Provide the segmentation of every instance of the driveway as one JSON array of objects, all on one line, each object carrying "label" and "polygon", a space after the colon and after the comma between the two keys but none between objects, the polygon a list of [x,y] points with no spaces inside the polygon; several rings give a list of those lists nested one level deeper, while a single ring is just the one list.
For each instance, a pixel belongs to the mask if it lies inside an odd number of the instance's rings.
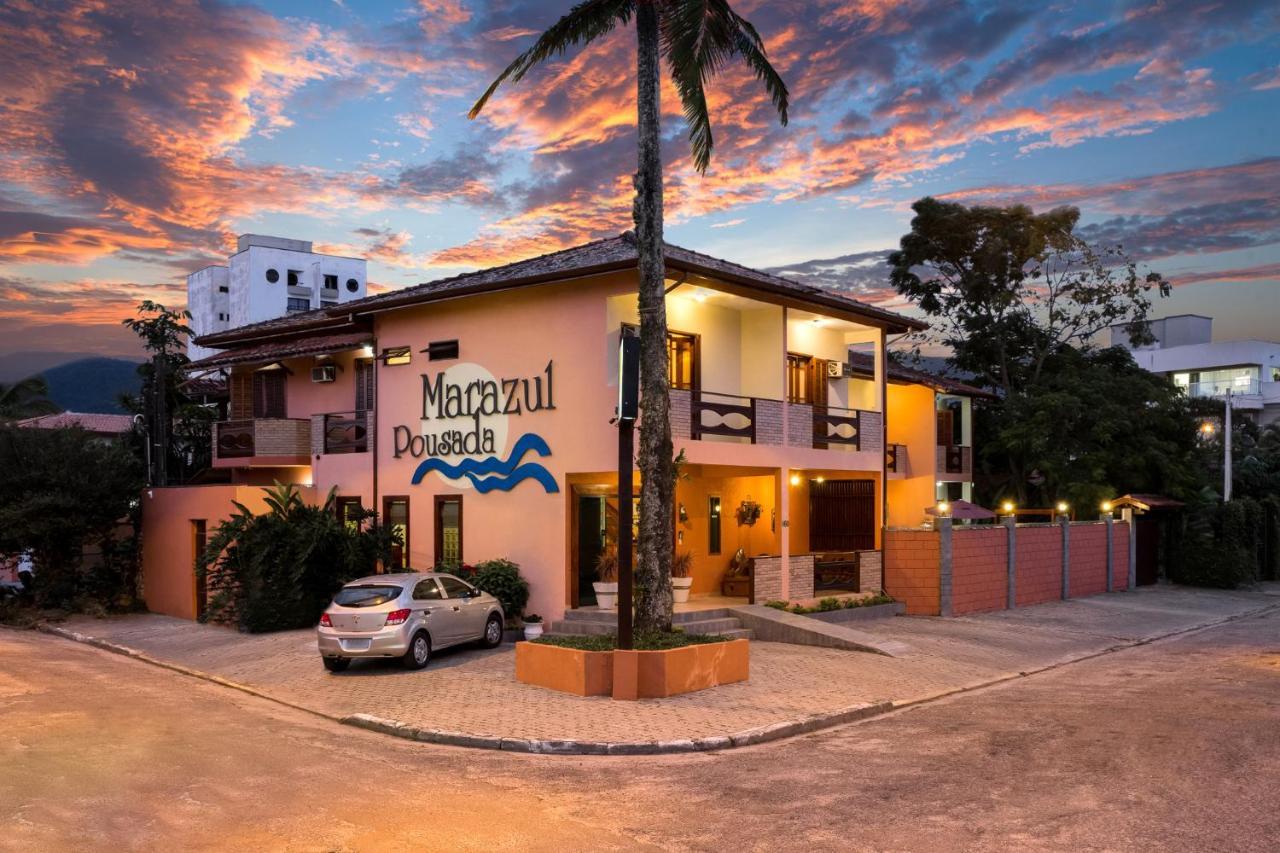
[{"label": "driveway", "polygon": [[[834,729],[727,752],[646,757],[540,756],[441,747],[379,736],[98,649],[28,632],[0,631],[0,848],[6,850],[568,850],[888,850],[1271,851],[1280,832],[1274,785],[1280,752],[1280,615],[1275,610]],[[380,686],[399,680],[374,676]]]},{"label": "driveway", "polygon": [[514,743],[560,742],[666,744],[726,736],[796,721],[839,715],[851,709],[899,706],[986,684],[1279,605],[1280,584],[1260,591],[1234,592],[1158,587],[957,619],[898,617],[858,626],[878,636],[905,644],[908,652],[898,657],[774,643],[752,642],[750,681],[663,700],[619,702],[606,697],[577,697],[515,682],[512,645],[493,651],[462,649],[440,652],[425,671],[405,672],[392,663],[360,662],[339,676],[322,670],[310,630],[254,635],[149,614],[104,620],[81,618],[66,623],[66,629],[136,650],[154,658],[233,682],[287,703],[338,719],[363,715],[437,733],[459,733]]}]

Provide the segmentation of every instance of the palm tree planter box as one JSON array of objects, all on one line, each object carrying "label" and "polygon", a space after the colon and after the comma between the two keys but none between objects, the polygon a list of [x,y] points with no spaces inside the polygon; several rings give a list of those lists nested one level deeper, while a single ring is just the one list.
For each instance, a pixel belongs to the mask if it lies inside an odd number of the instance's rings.
[{"label": "palm tree planter box", "polygon": [[516,681],[582,696],[609,696],[613,689],[613,651],[587,651],[540,643],[516,642]]},{"label": "palm tree planter box", "polygon": [[699,644],[657,651],[614,651],[612,697],[618,699],[663,698],[747,680],[749,676],[749,642],[743,638],[722,642]]},{"label": "palm tree planter box", "polygon": [[747,680],[749,676],[749,644],[747,640],[731,640],[655,651],[586,651],[542,643],[516,642],[516,679],[520,682],[581,696],[611,696],[616,699],[662,698]]}]

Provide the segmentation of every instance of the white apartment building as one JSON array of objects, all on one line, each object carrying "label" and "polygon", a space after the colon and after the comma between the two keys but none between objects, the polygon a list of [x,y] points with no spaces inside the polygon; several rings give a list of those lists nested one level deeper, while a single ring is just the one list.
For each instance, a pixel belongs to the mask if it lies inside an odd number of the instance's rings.
[{"label": "white apartment building", "polygon": [[1146,370],[1168,376],[1191,397],[1225,398],[1230,394],[1233,410],[1255,419],[1261,426],[1280,421],[1280,343],[1252,340],[1213,342],[1212,337],[1212,318],[1200,315],[1177,315],[1149,322],[1149,329],[1155,341],[1148,345],[1134,347],[1123,323],[1111,327],[1111,344],[1129,348],[1136,362]]},{"label": "white apartment building", "polygon": [[193,344],[194,338],[296,313],[336,305],[364,297],[367,292],[366,260],[313,253],[312,242],[260,235],[239,235],[237,251],[225,265],[211,265],[189,275],[187,280],[188,308],[192,315],[190,324],[194,334],[188,344],[188,356],[194,361],[218,352]]}]

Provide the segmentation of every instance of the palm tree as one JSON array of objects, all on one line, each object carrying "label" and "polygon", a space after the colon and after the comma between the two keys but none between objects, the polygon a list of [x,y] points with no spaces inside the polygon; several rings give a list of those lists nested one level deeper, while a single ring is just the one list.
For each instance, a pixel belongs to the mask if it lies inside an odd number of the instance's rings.
[{"label": "palm tree", "polygon": [[475,118],[502,82],[518,83],[534,66],[577,45],[596,41],[636,17],[637,47],[638,168],[634,178],[633,215],[638,252],[641,365],[641,417],[639,467],[642,476],[637,576],[636,627],[640,630],[670,630],[673,597],[669,585],[675,481],[669,415],[667,332],[664,297],[663,224],[663,183],[660,150],[660,58],[665,58],[688,124],[694,167],[705,174],[714,147],[704,84],[732,59],[741,59],[764,85],[784,126],[787,122],[788,92],[785,83],[769,63],[760,34],[724,0],[582,0],[504,70],[474,105],[468,116]]},{"label": "palm tree", "polygon": [[34,376],[9,384],[0,382],[0,420],[8,421],[15,420],[60,412],[61,408],[48,397],[49,389],[46,380],[41,376]]}]

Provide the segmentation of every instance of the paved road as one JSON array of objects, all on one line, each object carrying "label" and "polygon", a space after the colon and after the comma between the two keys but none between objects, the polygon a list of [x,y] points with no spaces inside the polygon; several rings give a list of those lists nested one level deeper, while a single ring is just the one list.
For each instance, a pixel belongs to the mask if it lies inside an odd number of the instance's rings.
[{"label": "paved road", "polygon": [[1175,639],[1139,647],[847,727],[723,754],[623,759],[512,755],[419,745],[342,727],[275,704],[60,639],[0,630],[0,849],[87,849],[385,850],[389,849],[1000,850],[1273,850],[1280,835],[1280,613],[1274,611]]}]

